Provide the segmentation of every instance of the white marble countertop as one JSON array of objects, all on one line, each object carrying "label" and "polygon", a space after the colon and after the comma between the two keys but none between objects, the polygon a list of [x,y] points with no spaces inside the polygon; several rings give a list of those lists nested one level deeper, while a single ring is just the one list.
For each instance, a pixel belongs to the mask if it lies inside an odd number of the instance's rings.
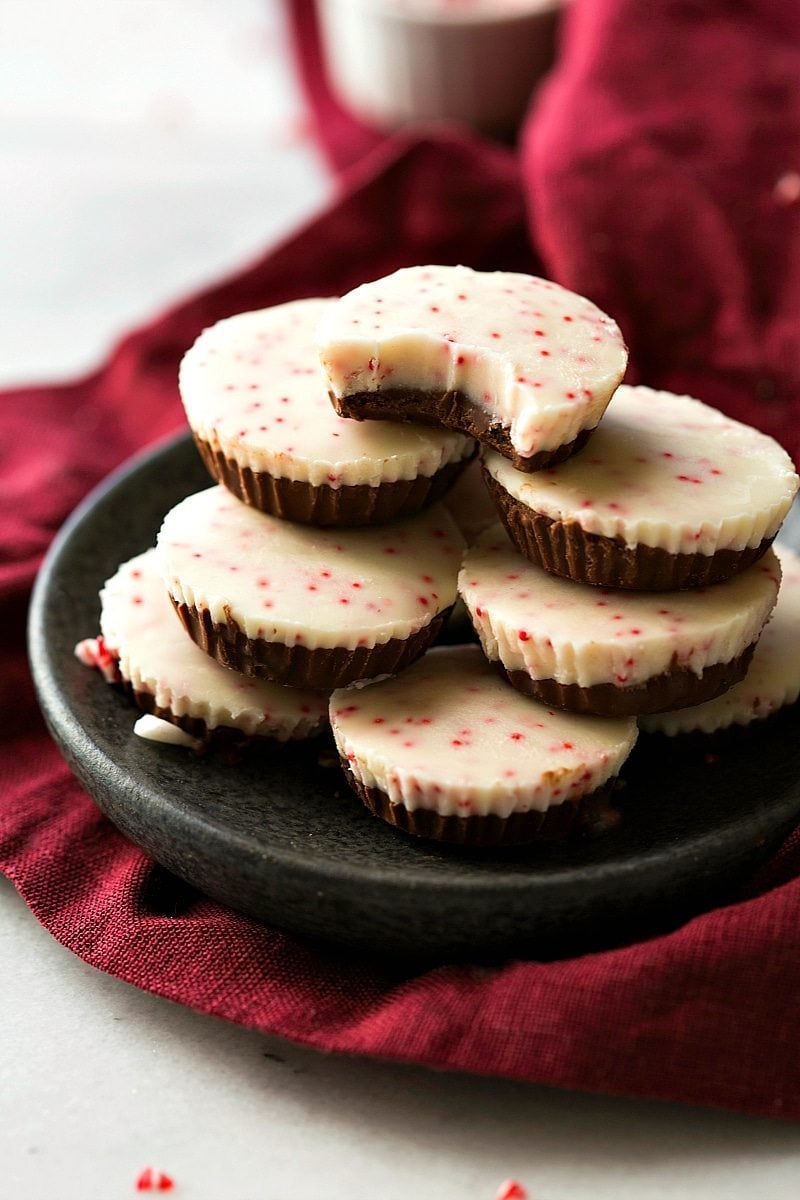
[{"label": "white marble countertop", "polygon": [[[137,1195],[136,1180],[146,1166],[171,1176],[178,1200],[489,1200],[508,1176],[521,1181],[532,1200],[686,1200],[795,1200],[800,1191],[800,1127],[726,1113],[591,1097],[516,1084],[321,1055],[208,1018],[138,991],[83,964],[42,930],[6,881],[0,881],[0,1196],[5,1200],[111,1200]],[[245,263],[322,204],[331,186],[312,146],[302,139],[302,103],[294,84],[277,0],[81,0],[2,0],[3,71],[0,75],[0,384],[62,379],[95,365],[124,330],[187,291]]]}]

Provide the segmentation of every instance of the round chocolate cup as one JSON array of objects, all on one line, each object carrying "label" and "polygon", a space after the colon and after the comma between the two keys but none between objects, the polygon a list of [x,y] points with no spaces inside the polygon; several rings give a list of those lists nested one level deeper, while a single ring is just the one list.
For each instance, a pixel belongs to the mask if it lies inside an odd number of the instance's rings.
[{"label": "round chocolate cup", "polygon": [[410,517],[437,501],[447,492],[474,457],[477,450],[458,461],[445,464],[431,476],[420,475],[410,480],[387,481],[376,487],[368,485],[344,485],[337,488],[274,476],[266,472],[256,472],[232,459],[195,434],[195,443],[210,475],[245,503],[262,511],[291,522],[322,527],[352,527],[380,525],[402,517]]},{"label": "round chocolate cup", "polygon": [[525,457],[520,455],[512,445],[508,431],[491,412],[476,404],[465,394],[459,391],[450,391],[443,394],[416,389],[391,388],[375,392],[358,392],[340,398],[330,393],[332,403],[339,415],[357,420],[374,419],[402,421],[452,429],[472,437],[498,451],[519,470],[530,472],[564,461],[583,447],[593,431],[593,427],[582,430],[572,442]]},{"label": "round chocolate cup", "polygon": [[609,827],[616,823],[617,815],[608,804],[616,783],[615,777],[590,793],[566,800],[543,811],[514,812],[505,818],[493,814],[466,817],[444,816],[432,809],[420,808],[409,810],[402,804],[393,803],[387,794],[380,789],[367,787],[353,774],[346,759],[340,758],[347,783],[372,814],[405,833],[415,837],[465,846],[508,847],[525,845],[533,842],[560,840],[578,832],[595,831],[603,825]]},{"label": "round chocolate cup", "polygon": [[529,508],[507,492],[482,464],[483,475],[497,512],[518,552],[550,574],[595,586],[642,591],[666,591],[689,590],[726,581],[758,560],[771,545],[773,538],[764,539],[758,546],[741,550],[720,549],[711,555],[681,553],[673,554],[662,548],[640,544],[630,547],[621,539],[587,532],[575,521],[554,519]]},{"label": "round chocolate cup", "polygon": [[247,636],[231,615],[224,624],[215,623],[208,610],[186,605],[170,599],[189,636],[208,654],[223,665],[250,677],[264,678],[289,686],[328,692],[358,680],[399,673],[419,658],[438,636],[453,607],[451,606],[435,615],[428,624],[405,639],[395,638],[373,646],[320,648],[310,649],[300,644],[291,646]]},{"label": "round chocolate cup", "polygon": [[699,676],[688,667],[674,664],[669,670],[633,686],[619,686],[608,682],[585,687],[575,684],[562,684],[552,678],[534,679],[526,671],[506,669],[499,661],[493,660],[516,689],[550,706],[578,713],[614,717],[637,716],[699,704],[722,694],[745,676],[756,645],[756,641],[729,662],[710,664]]}]

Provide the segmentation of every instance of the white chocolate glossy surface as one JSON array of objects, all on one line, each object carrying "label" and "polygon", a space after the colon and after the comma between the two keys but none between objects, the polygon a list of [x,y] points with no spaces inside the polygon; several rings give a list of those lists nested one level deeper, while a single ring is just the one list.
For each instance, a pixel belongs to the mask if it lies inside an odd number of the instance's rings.
[{"label": "white chocolate glossy surface", "polygon": [[455,601],[456,582],[464,541],[451,517],[441,505],[435,505],[416,517],[373,529],[326,530],[289,523],[248,507],[219,486],[186,498],[166,516],[158,540],[162,573],[175,600],[198,609],[207,609],[215,622],[225,625],[233,619],[249,638],[314,648],[374,646],[395,638],[406,638],[429,624],[432,618]]},{"label": "white chocolate glossy surface", "polygon": [[636,741],[636,721],[583,716],[552,710],[512,688],[485,659],[477,645],[435,648],[399,676],[333,692],[329,716],[339,752],[364,786],[377,788],[410,811],[422,807],[447,816],[509,816],[512,812],[541,811],[592,792],[617,773]]}]

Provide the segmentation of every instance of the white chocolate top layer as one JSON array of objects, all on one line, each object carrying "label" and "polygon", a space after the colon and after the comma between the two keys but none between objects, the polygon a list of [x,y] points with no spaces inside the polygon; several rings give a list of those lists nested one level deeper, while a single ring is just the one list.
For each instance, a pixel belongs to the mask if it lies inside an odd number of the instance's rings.
[{"label": "white chocolate top layer", "polygon": [[333,300],[308,299],[230,317],[205,330],[187,353],[180,366],[179,385],[188,420],[195,434],[228,457],[258,473],[334,488],[355,485],[378,486],[382,483],[431,476],[446,464],[470,455],[474,442],[462,434],[410,424],[350,421],[338,416],[330,402],[327,383],[318,361],[315,334],[320,317],[333,305]]},{"label": "white chocolate top layer", "polygon": [[408,809],[429,808],[443,815],[472,816],[495,814],[505,818],[513,812],[540,811],[592,792],[617,773],[637,740],[634,720],[599,718],[556,712],[515,691],[487,662],[477,646],[437,647],[399,676],[335,691],[331,698],[331,723],[339,752],[364,786],[377,788]]},{"label": "white chocolate top layer", "polygon": [[289,523],[244,505],[219,486],[186,498],[167,515],[158,539],[163,575],[175,600],[210,612],[213,620],[222,625],[234,620],[249,638],[315,648],[374,646],[395,638],[406,638],[429,624],[432,618],[455,601],[457,572],[465,543],[451,517],[441,505],[435,505],[416,517],[373,529],[326,530]]},{"label": "white chocolate top layer", "polygon": [[771,438],[690,397],[624,385],[616,391],[588,447],[562,464],[534,473],[519,472],[504,458],[491,450],[484,455],[487,470],[507,492],[525,506],[554,520],[577,523],[585,532],[623,540],[629,548],[638,544],[662,548],[670,553],[711,555],[721,549],[740,551],[776,534],[798,488],[798,478],[788,454]]},{"label": "white chocolate top layer", "polygon": [[584,429],[596,427],[625,370],[628,355],[617,325],[589,301],[550,282],[523,274],[477,272],[465,267],[431,266],[405,268],[386,278],[358,287],[333,305],[322,317],[318,332],[319,351],[333,392],[337,396],[399,388],[421,389],[440,395],[450,391],[461,391],[507,429],[515,451],[525,457],[569,443]]},{"label": "white chocolate top layer", "polygon": [[551,576],[518,554],[499,524],[483,534],[467,552],[459,579],[459,589],[488,658],[500,661],[508,671],[523,670],[535,679],[551,679],[584,687],[608,682],[621,687],[637,685],[678,665],[700,675],[707,666],[731,661],[756,640],[776,601],[780,579],[780,563],[771,548],[755,565],[724,583],[684,592],[646,593],[599,588]]},{"label": "white chocolate top layer", "polygon": [[677,711],[661,713],[639,719],[641,727],[648,731],[660,731],[670,736],[696,730],[708,733],[736,724],[743,725],[769,716],[782,707],[795,703],[800,696],[800,556],[786,546],[775,545],[782,570],[782,582],[775,609],[759,640],[746,677],[721,696],[713,700]]},{"label": "white chocolate top layer", "polygon": [[120,674],[136,691],[152,694],[157,706],[169,710],[174,717],[201,718],[210,731],[218,727],[236,728],[249,736],[268,737],[283,741],[317,733],[326,725],[327,697],[313,691],[286,688],[268,681],[250,679],[224,667],[204,653],[188,636],[174,611],[158,569],[157,551],[150,550],[122,565],[101,591],[101,628],[107,648],[119,657]]}]

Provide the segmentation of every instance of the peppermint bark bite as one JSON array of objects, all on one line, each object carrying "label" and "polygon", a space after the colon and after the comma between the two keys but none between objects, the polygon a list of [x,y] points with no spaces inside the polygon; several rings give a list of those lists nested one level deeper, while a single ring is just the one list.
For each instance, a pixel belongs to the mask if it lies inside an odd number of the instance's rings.
[{"label": "peppermint bark bite", "polygon": [[419,421],[464,432],[497,449],[521,470],[534,470],[567,457],[581,446],[600,419],[626,368],[627,353],[617,324],[588,301],[548,281],[521,274],[476,272],[464,267],[410,267],[347,294],[323,315],[318,332],[319,350],[337,412],[347,417]]},{"label": "peppermint bark bite", "polygon": [[582,818],[596,814],[605,805],[617,774],[636,741],[636,722],[580,716],[555,711],[513,691],[473,645],[435,648],[400,677],[338,690],[331,696],[330,719],[343,767],[350,786],[375,814],[409,833],[446,841],[477,844],[515,844],[565,834]]},{"label": "peppermint bark bite", "polygon": [[166,516],[158,541],[162,570],[174,604],[192,638],[211,656],[245,674],[324,691],[360,679],[401,670],[416,659],[435,638],[455,600],[457,572],[465,543],[453,520],[440,504],[413,518],[372,529],[324,530],[290,523],[243,505],[223,488],[216,487],[187,498]]},{"label": "peppermint bark bite", "polygon": [[785,707],[795,704],[800,696],[800,556],[787,547],[776,544],[774,548],[781,565],[782,577],[780,590],[773,614],[762,633],[745,677],[724,694],[703,704],[644,717],[640,723],[643,730],[662,733],[671,736],[699,731],[708,734],[735,726],[743,726],[766,719]]},{"label": "peppermint bark bite", "polygon": [[[187,732],[194,739],[212,743],[259,739],[287,740],[314,736],[327,724],[327,694],[286,688],[263,680],[248,679],[222,667],[191,641],[177,618],[158,569],[157,551],[150,550],[122,565],[100,592],[102,641],[107,655],[117,663],[118,680],[126,685],[140,709]],[[159,740],[167,740],[167,730],[161,730]],[[144,736],[158,736],[156,729]]]},{"label": "peppermint bark bite", "polygon": [[614,394],[602,423],[586,449],[568,461],[532,475],[519,472],[495,452],[484,455],[484,476],[500,515],[517,550],[549,572],[586,583],[642,590],[664,591],[719,583],[758,560],[775,537],[796,493],[799,480],[788,455],[776,441],[689,397],[623,385]]},{"label": "peppermint bark bite", "polygon": [[458,585],[487,657],[500,665],[514,686],[550,704],[576,711],[612,715],[636,715],[701,703],[725,691],[744,676],[758,637],[775,603],[780,582],[780,563],[771,548],[758,563],[724,583],[683,592],[647,593],[599,588],[551,576],[518,554],[500,525],[482,535],[466,554]]},{"label": "peppermint bark bite", "polygon": [[316,350],[315,333],[318,322],[335,301],[310,299],[229,317],[206,330],[183,358],[179,379],[181,395],[198,448],[212,476],[247,503],[285,519],[322,526],[377,524],[417,512],[443,494],[474,455],[475,443],[461,434],[414,425],[398,426],[379,421],[364,425],[344,420],[331,407]]}]

